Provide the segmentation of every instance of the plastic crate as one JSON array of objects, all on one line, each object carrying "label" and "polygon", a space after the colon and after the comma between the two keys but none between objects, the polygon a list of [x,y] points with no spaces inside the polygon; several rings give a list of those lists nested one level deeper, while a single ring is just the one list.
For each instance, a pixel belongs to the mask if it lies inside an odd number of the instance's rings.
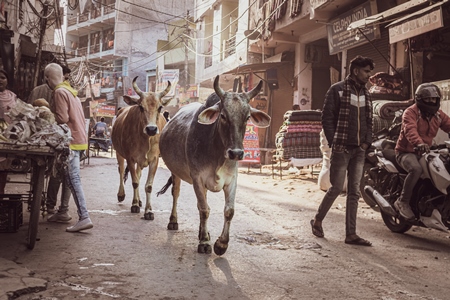
[{"label": "plastic crate", "polygon": [[[18,232],[19,228],[23,223],[23,202],[21,199],[21,195],[4,195],[0,197],[4,199],[0,201],[0,233],[5,233]],[[4,198],[10,198],[7,200]]]}]

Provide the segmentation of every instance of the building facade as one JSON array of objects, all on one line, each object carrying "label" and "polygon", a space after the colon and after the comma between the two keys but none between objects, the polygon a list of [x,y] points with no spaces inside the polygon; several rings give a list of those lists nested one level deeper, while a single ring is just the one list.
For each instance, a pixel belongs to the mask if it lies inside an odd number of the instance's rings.
[{"label": "building facade", "polygon": [[192,7],[192,1],[151,1],[101,0],[83,1],[77,1],[75,6],[68,5],[67,12],[68,23],[66,37],[66,50],[70,55],[69,62],[74,70],[78,70],[81,75],[77,82],[80,93],[80,97],[85,104],[85,114],[96,119],[102,116],[107,117],[107,122],[111,120],[117,107],[124,106],[123,95],[134,95],[131,83],[134,78],[138,77],[136,82],[142,90],[150,90],[148,70],[156,70],[158,55],[158,40],[167,39],[169,20],[178,19],[184,19],[188,8]]}]

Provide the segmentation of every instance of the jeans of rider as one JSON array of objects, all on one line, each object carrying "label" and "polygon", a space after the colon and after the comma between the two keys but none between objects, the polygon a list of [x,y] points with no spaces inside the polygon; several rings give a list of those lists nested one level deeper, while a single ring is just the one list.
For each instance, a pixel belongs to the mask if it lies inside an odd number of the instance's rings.
[{"label": "jeans of rider", "polygon": [[87,209],[85,196],[82,188],[80,176],[80,156],[82,151],[70,150],[71,152],[69,158],[69,164],[68,169],[66,175],[66,180],[69,187],[72,193],[75,203],[77,207],[77,212],[79,216],[79,220],[85,219],[89,217],[89,214]]},{"label": "jeans of rider", "polygon": [[365,157],[365,150],[359,147],[355,147],[344,151],[332,151],[330,162],[330,180],[331,186],[327,191],[320,205],[315,218],[320,221],[323,220],[333,204],[335,200],[343,190],[346,174],[348,183],[347,188],[346,213],[346,236],[356,234],[356,222],[358,202],[360,197],[360,181],[362,176]]},{"label": "jeans of rider", "polygon": [[53,208],[56,206],[58,193],[62,183],[61,202],[58,211],[60,213],[64,213],[68,211],[69,207],[69,202],[71,194],[71,191],[66,181],[52,176],[50,176],[47,191],[47,197],[46,204],[47,208]]},{"label": "jeans of rider", "polygon": [[398,163],[404,170],[408,172],[408,175],[406,176],[402,191],[398,201],[409,203],[410,199],[411,199],[414,188],[422,173],[422,168],[419,162],[419,156],[414,153],[400,153],[395,157]]}]

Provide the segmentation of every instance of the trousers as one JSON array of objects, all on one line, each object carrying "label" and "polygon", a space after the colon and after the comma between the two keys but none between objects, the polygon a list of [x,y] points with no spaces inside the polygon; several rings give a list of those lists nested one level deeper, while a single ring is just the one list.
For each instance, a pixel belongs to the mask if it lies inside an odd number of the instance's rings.
[{"label": "trousers", "polygon": [[356,234],[356,220],[358,203],[360,196],[360,181],[362,176],[365,157],[365,150],[360,147],[356,147],[342,151],[333,150],[330,159],[330,180],[331,186],[327,191],[319,207],[315,219],[321,222],[325,217],[336,199],[342,191],[346,175],[347,177],[347,185],[346,212],[346,236]]}]

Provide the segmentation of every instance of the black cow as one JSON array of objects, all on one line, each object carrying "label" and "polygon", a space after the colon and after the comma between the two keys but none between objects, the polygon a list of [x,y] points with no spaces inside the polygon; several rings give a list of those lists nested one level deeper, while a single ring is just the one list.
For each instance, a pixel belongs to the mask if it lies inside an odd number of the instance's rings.
[{"label": "black cow", "polygon": [[207,227],[207,222],[210,211],[207,201],[207,190],[214,192],[224,191],[225,196],[224,225],[222,233],[214,245],[214,252],[218,255],[224,254],[228,248],[230,224],[234,214],[234,204],[236,192],[238,171],[238,161],[243,159],[244,155],[243,140],[249,118],[257,127],[267,127],[270,123],[270,117],[265,113],[251,107],[248,102],[258,94],[262,86],[262,81],[250,92],[239,93],[223,91],[218,85],[219,75],[214,80],[215,93],[209,96],[205,104],[193,103],[183,107],[179,111],[164,128],[161,134],[159,143],[162,157],[172,174],[167,184],[158,194],[164,193],[172,183],[173,204],[168,230],[177,230],[177,201],[179,196],[181,179],[193,185],[197,198],[197,205],[200,217],[198,253],[211,253],[210,237]]}]

